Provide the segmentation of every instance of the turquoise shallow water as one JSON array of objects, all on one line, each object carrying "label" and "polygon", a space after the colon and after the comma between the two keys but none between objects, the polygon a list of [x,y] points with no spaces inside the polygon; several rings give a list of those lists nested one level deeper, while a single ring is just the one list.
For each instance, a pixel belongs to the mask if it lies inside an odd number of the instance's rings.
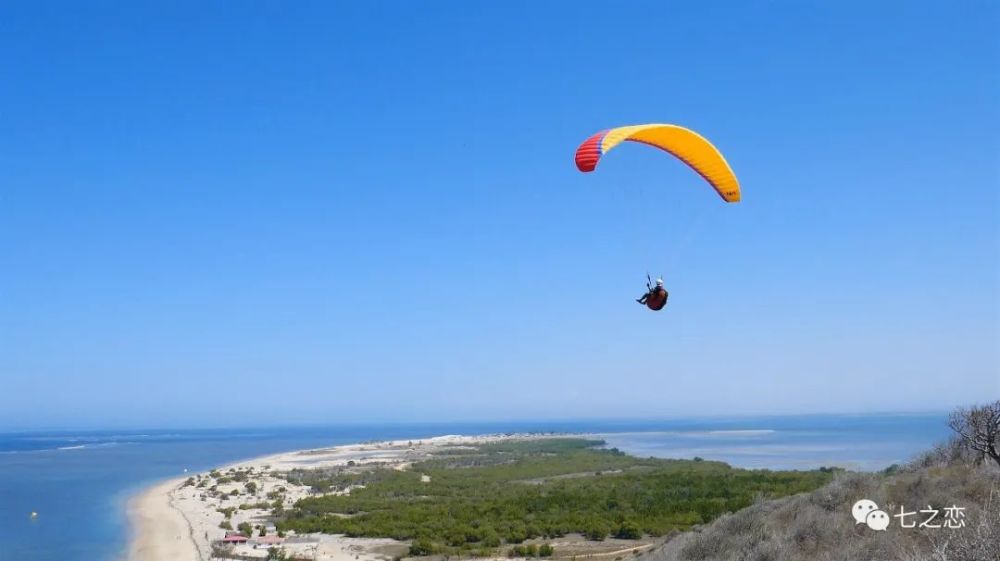
[{"label": "turquoise shallow water", "polygon": [[[600,433],[610,445],[640,456],[719,459],[746,468],[805,469],[834,464],[859,469],[878,469],[906,460],[948,435],[943,414],[928,415],[801,416],[645,421],[581,421],[384,425],[222,430],[178,430],[57,432],[0,434],[0,560],[65,561],[115,561],[123,554],[129,536],[124,510],[127,497],[154,481],[182,474],[184,469],[199,471],[234,461],[276,452],[380,439],[416,438],[447,434],[543,431]],[[40,513],[36,520],[29,517],[32,511]]]}]

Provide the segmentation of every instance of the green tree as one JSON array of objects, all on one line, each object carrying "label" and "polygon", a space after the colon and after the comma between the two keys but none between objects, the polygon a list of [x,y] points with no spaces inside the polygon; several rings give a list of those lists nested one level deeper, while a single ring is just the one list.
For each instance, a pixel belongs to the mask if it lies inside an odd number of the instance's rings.
[{"label": "green tree", "polygon": [[460,528],[455,530],[454,530],[447,535],[446,541],[450,546],[457,547],[464,545],[466,542],[466,536],[464,532]]},{"label": "green tree", "polygon": [[496,548],[501,545],[501,541],[500,537],[497,533],[493,528],[489,528],[483,531],[482,538],[481,542],[484,547],[491,548]]},{"label": "green tree", "polygon": [[268,550],[266,559],[269,561],[285,561],[288,559],[287,555],[284,550],[276,547],[270,547]]},{"label": "green tree", "polygon": [[615,537],[621,539],[627,539],[634,540],[642,538],[642,533],[639,527],[633,521],[626,520],[619,525],[615,531]]},{"label": "green tree", "polygon": [[508,551],[508,557],[538,557],[539,551],[535,544],[528,544],[526,545],[519,545],[515,546]]},{"label": "green tree", "polygon": [[594,519],[588,523],[584,533],[587,539],[595,541],[603,541],[608,536],[609,532],[607,525],[602,521]]},{"label": "green tree", "polygon": [[539,546],[538,553],[540,557],[551,557],[554,553],[554,549],[551,545],[546,543]]},{"label": "green tree", "polygon": [[517,523],[512,524],[506,533],[505,538],[508,543],[519,544],[528,539],[526,528],[522,523],[517,522]]},{"label": "green tree", "polygon": [[409,554],[412,556],[423,556],[432,555],[436,550],[435,544],[426,538],[419,538],[413,541],[409,549]]},{"label": "green tree", "polygon": [[249,537],[253,535],[253,529],[250,523],[246,522],[241,522],[237,527],[238,531],[243,535]]}]

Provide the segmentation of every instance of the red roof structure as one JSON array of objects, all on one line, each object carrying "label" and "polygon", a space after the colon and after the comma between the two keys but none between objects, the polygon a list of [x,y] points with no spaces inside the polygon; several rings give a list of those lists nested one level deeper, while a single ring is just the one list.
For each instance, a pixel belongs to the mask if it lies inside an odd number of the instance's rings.
[{"label": "red roof structure", "polygon": [[224,537],[222,541],[226,543],[243,543],[247,542],[249,538],[240,534],[231,534]]},{"label": "red roof structure", "polygon": [[275,545],[280,544],[284,542],[284,538],[273,535],[269,535],[265,536],[262,536],[254,539],[255,542],[262,545]]}]

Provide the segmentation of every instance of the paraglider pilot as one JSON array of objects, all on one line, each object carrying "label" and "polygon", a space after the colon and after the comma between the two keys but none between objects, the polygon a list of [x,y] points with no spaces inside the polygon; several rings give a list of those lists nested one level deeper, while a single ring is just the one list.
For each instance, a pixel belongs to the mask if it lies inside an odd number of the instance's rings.
[{"label": "paraglider pilot", "polygon": [[647,306],[650,310],[657,311],[661,310],[665,305],[669,295],[663,286],[663,280],[659,277],[655,283],[655,287],[651,286],[647,275],[647,292],[641,297],[635,300],[639,303]]}]

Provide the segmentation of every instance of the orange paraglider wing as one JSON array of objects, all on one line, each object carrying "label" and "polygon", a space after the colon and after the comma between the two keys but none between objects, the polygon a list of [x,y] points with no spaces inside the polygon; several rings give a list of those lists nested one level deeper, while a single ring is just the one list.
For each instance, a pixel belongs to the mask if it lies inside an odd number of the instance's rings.
[{"label": "orange paraglider wing", "polygon": [[602,131],[590,137],[577,149],[575,159],[578,169],[582,172],[590,172],[594,170],[603,155],[624,141],[643,143],[663,150],[678,158],[702,176],[719,194],[727,202],[739,202],[741,198],[740,185],[734,173],[719,150],[706,139],[693,131],[676,125],[664,124],[647,124],[614,128]]}]

